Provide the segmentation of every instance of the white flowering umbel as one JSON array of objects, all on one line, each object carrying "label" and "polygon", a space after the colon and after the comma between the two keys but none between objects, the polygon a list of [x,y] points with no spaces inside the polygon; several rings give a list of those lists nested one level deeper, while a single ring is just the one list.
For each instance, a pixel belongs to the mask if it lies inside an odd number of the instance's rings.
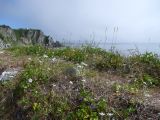
[{"label": "white flowering umbel", "polygon": [[48,57],[45,53],[43,56],[44,58],[48,58]]},{"label": "white flowering umbel", "polygon": [[81,64],[77,64],[75,68],[77,73],[77,76],[84,76],[85,74],[85,67],[89,66],[85,63],[83,61]]},{"label": "white flowering umbel", "polygon": [[28,80],[29,83],[32,83],[33,81],[30,77]]},{"label": "white flowering umbel", "polygon": [[81,80],[82,82],[86,82],[86,80],[84,79]]},{"label": "white flowering umbel", "polygon": [[105,113],[101,112],[98,114],[101,116],[105,116]]},{"label": "white flowering umbel", "polygon": [[56,62],[56,58],[52,58],[52,62]]},{"label": "white flowering umbel", "polygon": [[113,113],[108,113],[106,114],[110,117],[113,116]]},{"label": "white flowering umbel", "polygon": [[33,59],[29,58],[27,59],[31,61]]},{"label": "white flowering umbel", "polygon": [[85,67],[89,66],[86,64],[87,63],[81,62],[81,65]]}]

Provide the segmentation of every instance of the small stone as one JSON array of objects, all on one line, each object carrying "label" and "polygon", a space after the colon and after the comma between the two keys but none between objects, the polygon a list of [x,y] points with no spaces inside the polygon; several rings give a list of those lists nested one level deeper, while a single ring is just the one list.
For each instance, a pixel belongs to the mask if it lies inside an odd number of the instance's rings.
[{"label": "small stone", "polygon": [[67,79],[67,76],[65,76],[65,79]]},{"label": "small stone", "polygon": [[17,69],[8,69],[10,70],[6,70],[3,72],[2,73],[0,76],[0,81],[9,80],[16,76],[19,70]]},{"label": "small stone", "polygon": [[51,85],[54,87],[56,87],[56,85],[54,84]]},{"label": "small stone", "polygon": [[71,81],[68,83],[73,84],[73,82]]}]

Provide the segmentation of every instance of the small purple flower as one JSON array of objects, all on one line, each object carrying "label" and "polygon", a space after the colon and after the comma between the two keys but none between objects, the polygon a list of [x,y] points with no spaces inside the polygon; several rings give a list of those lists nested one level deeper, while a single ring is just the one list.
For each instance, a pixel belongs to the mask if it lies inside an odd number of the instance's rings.
[{"label": "small purple flower", "polygon": [[83,97],[81,97],[80,99],[79,97],[79,102],[83,102]]},{"label": "small purple flower", "polygon": [[92,110],[96,110],[96,106],[92,104],[91,103],[90,107]]}]

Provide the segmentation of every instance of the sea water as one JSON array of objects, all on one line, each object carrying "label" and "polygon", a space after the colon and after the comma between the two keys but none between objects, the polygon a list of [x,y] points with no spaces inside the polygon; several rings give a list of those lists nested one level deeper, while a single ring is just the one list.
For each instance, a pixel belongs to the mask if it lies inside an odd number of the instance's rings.
[{"label": "sea water", "polygon": [[160,43],[107,43],[109,44],[105,43],[107,44],[101,44],[97,45],[100,46],[98,47],[108,50],[114,49],[112,50],[117,51],[120,53],[125,55],[136,54],[142,54],[148,52],[152,52],[157,54],[160,55]]},{"label": "sea water", "polygon": [[[98,47],[106,50],[112,50],[117,52],[123,55],[141,54],[148,52],[150,52],[160,55],[160,42],[158,43],[97,43],[96,45],[96,42],[93,46],[93,44],[87,44],[92,46],[94,47]],[[75,43],[68,43],[70,44],[66,44],[66,46],[75,47],[86,46],[85,42],[83,45],[83,43],[79,44]]]}]

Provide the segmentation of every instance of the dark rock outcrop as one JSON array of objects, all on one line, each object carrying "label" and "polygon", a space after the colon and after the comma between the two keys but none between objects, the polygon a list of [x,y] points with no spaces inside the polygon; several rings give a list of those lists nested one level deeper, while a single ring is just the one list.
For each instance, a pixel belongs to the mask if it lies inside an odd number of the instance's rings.
[{"label": "dark rock outcrop", "polygon": [[12,29],[11,27],[4,25],[0,25],[0,48],[5,48],[11,46],[13,44],[27,45],[31,44],[33,45],[37,44],[49,47],[61,47],[61,44],[57,41],[53,40],[53,38],[44,34],[41,30],[35,29]]}]

